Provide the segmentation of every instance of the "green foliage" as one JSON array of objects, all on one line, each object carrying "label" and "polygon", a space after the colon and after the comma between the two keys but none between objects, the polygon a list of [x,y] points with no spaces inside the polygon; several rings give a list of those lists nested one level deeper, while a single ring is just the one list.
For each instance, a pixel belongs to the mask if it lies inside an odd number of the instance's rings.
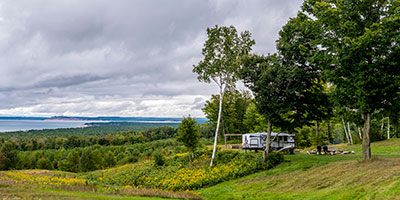
[{"label": "green foliage", "polygon": [[270,169],[278,165],[284,161],[284,157],[282,153],[278,152],[270,152],[266,160],[265,161],[265,167],[268,169]]},{"label": "green foliage", "polygon": [[299,128],[297,131],[296,137],[295,138],[296,148],[309,147],[312,145],[312,140],[313,142],[312,135],[314,135],[313,129],[311,127],[305,126],[306,127]]},{"label": "green foliage", "polygon": [[103,168],[103,160],[102,156],[98,150],[93,150],[90,148],[88,148],[83,151],[81,157],[79,161],[79,167],[81,172],[91,171]]},{"label": "green foliage", "polygon": [[[195,151],[195,150],[199,145],[200,137],[199,130],[199,126],[195,119],[189,116],[184,118],[181,122],[178,127],[178,131],[177,132],[178,134],[176,138],[178,142],[180,142],[188,149],[190,154],[191,153]],[[191,161],[190,157],[189,158]]]},{"label": "green foliage", "polygon": [[0,169],[4,168],[3,167],[3,162],[4,156],[3,158],[3,154],[0,150]]},{"label": "green foliage", "polygon": [[[229,91],[225,92],[222,104],[222,115],[221,113],[222,125],[219,131],[223,130],[224,133],[239,134],[248,132],[243,124],[245,119],[245,115],[250,105],[251,101],[250,93],[248,91],[244,91],[240,92],[236,90],[232,90],[234,91]],[[212,95],[210,100],[207,100],[206,103],[202,109],[206,117],[209,121],[208,122],[212,124],[215,130],[217,124],[219,104],[219,95]]]},{"label": "green foliage", "polygon": [[218,151],[216,155],[216,159],[215,162],[216,164],[220,164],[227,163],[233,160],[238,156],[240,156],[240,155],[239,151]]},{"label": "green foliage", "polygon": [[106,155],[105,153],[104,159],[104,163],[105,167],[109,168],[114,166],[116,163],[115,157],[113,152],[109,151],[108,151]]},{"label": "green foliage", "polygon": [[18,162],[17,158],[17,154],[16,145],[12,142],[8,141],[4,142],[4,143],[1,148],[2,156],[2,162],[0,168],[1,169],[5,170],[12,169],[17,167],[17,162]]},{"label": "green foliage", "polygon": [[[141,143],[163,139],[171,138],[175,136],[176,132],[176,128],[168,126],[163,126],[141,131],[134,131],[116,132],[112,134],[108,135],[89,136],[85,135],[78,136],[74,135],[66,137],[62,137],[48,136],[46,134],[49,133],[48,130],[41,130],[45,133],[38,131],[38,135],[46,135],[45,137],[39,139],[35,137],[31,138],[27,137],[21,137],[13,139],[13,143],[16,149],[24,151],[30,151],[42,149],[70,149],[89,146],[98,145],[106,146],[113,145],[121,145]],[[73,133],[80,130],[80,128],[77,128],[75,129],[67,129]],[[67,131],[62,129],[60,130]]]},{"label": "green foliage", "polygon": [[53,163],[52,165],[51,161],[46,158],[40,158],[37,162],[37,168],[40,169],[44,169],[53,170],[54,168]]},{"label": "green foliage", "polygon": [[[323,51],[324,58],[329,60],[332,64],[325,67],[326,73],[329,80],[337,86],[337,99],[341,105],[345,105],[351,109],[358,109],[360,113],[371,113],[383,106],[382,104],[392,96],[398,94],[399,87],[393,87],[393,84],[398,84],[398,63],[392,62],[395,56],[398,62],[398,45],[391,45],[395,42],[399,42],[399,25],[392,24],[394,20],[398,22],[398,11],[395,11],[399,5],[387,0],[382,1],[378,4],[373,1],[352,2],[322,1],[317,1],[313,0],[305,2],[303,7],[305,12],[315,17],[315,24],[320,25],[321,35],[319,40],[315,42],[328,50]],[[388,23],[394,25],[389,27]]]},{"label": "green foliage", "polygon": [[166,158],[164,154],[163,154],[161,150],[157,150],[153,152],[152,157],[154,161],[154,164],[157,166],[163,166],[166,162]]},{"label": "green foliage", "polygon": [[335,84],[335,101],[341,106],[354,110],[363,116],[364,123],[363,134],[363,159],[371,159],[370,140],[370,116],[377,110],[387,107],[387,104],[394,103],[393,98],[399,95],[400,91],[400,71],[398,71],[400,33],[400,21],[399,2],[390,0],[374,1],[360,1],[308,0],[303,3],[303,10],[308,17],[308,21],[316,26],[319,31],[318,37],[313,42],[315,46],[320,46],[317,53],[313,56],[313,62],[323,60],[328,64],[323,66],[327,80]]},{"label": "green foliage", "polygon": [[199,131],[201,138],[207,138],[205,139],[212,138],[215,132],[215,127],[210,123],[206,123],[201,126],[200,125]]},{"label": "green foliage", "polygon": [[244,129],[245,129],[247,133],[251,133],[267,131],[267,121],[263,115],[259,114],[259,113],[256,108],[256,105],[252,102],[249,106],[249,107],[246,111],[243,122]]},{"label": "green foliage", "polygon": [[[287,85],[291,82],[290,71],[285,66],[281,66],[277,55],[267,56],[258,56],[254,55],[245,59],[245,66],[241,72],[241,76],[245,84],[253,93],[255,97],[256,106],[259,111],[266,119],[271,121],[272,124],[276,125],[281,124],[285,121],[282,115],[289,112],[292,104],[290,97],[293,96],[290,92],[295,92],[292,87],[295,85]],[[287,91],[290,87],[291,91]],[[286,128],[290,128],[290,126],[286,126]]]},{"label": "green foliage", "polygon": [[78,150],[72,150],[65,159],[59,161],[58,168],[63,171],[78,172],[81,170],[79,169],[80,163],[80,158],[81,160],[80,154]]},{"label": "green foliage", "polygon": [[216,26],[213,28],[207,28],[208,39],[205,43],[202,52],[204,58],[193,68],[193,72],[198,74],[199,81],[208,83],[212,80],[216,82],[221,88],[226,88],[224,87],[232,88],[238,79],[237,75],[241,64],[241,58],[246,55],[251,51],[251,46],[255,44],[254,40],[251,39],[251,35],[249,31],[242,32],[239,36],[235,27],[232,26],[228,27],[222,27]]},{"label": "green foliage", "polygon": [[318,26],[309,19],[308,16],[298,12],[297,18],[291,18],[279,33],[279,38],[277,41],[277,47],[281,60],[281,64],[288,66],[290,71],[292,72],[287,84],[287,88],[294,87],[296,93],[291,93],[289,97],[293,98],[296,103],[294,106],[295,114],[290,114],[290,121],[294,120],[299,121],[299,126],[305,125],[312,121],[320,122],[330,117],[332,113],[332,106],[325,87],[326,83],[323,79],[322,73],[322,66],[330,64],[316,56],[319,48],[314,44],[314,40],[319,37],[320,33]]}]

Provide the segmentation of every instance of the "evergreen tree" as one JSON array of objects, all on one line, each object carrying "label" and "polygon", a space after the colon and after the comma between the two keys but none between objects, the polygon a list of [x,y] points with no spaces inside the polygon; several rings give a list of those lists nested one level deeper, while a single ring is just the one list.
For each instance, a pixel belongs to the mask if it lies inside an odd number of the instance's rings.
[{"label": "evergreen tree", "polygon": [[95,170],[96,169],[95,162],[93,156],[92,150],[89,148],[88,148],[83,151],[79,161],[79,167],[80,171],[84,172],[89,171]]},{"label": "evergreen tree", "polygon": [[108,151],[106,155],[104,157],[104,165],[109,168],[109,167],[113,167],[116,163],[115,157],[113,153],[114,152]]},{"label": "evergreen tree", "polygon": [[178,132],[177,141],[183,143],[185,147],[189,150],[189,156],[190,162],[193,153],[196,148],[198,147],[199,143],[200,136],[199,131],[199,126],[195,119],[189,116],[184,118],[181,122],[178,127]]},{"label": "evergreen tree", "polygon": [[59,169],[65,171],[75,172],[79,172],[80,170],[80,161],[81,159],[79,151],[75,150],[73,150],[67,155],[66,159],[63,160],[59,162]]},{"label": "evergreen tree", "polygon": [[3,153],[2,164],[0,167],[0,168],[4,170],[13,169],[17,167],[17,161],[18,163],[16,146],[13,142],[7,141],[5,142],[4,142],[2,146],[1,151]]}]

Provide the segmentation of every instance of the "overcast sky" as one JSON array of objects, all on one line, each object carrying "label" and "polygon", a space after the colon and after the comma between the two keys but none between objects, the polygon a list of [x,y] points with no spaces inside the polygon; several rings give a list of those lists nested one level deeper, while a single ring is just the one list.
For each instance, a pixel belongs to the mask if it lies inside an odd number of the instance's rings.
[{"label": "overcast sky", "polygon": [[162,117],[203,116],[201,109],[212,94],[218,93],[217,87],[213,84],[200,83],[192,72],[193,65],[202,59],[201,50],[206,39],[206,27],[235,25],[239,32],[249,30],[256,42],[252,52],[263,54],[275,52],[275,41],[281,28],[290,18],[295,16],[301,5],[301,0],[134,0],[0,0],[0,115],[13,116],[52,116],[56,115],[77,116],[145,116]]}]

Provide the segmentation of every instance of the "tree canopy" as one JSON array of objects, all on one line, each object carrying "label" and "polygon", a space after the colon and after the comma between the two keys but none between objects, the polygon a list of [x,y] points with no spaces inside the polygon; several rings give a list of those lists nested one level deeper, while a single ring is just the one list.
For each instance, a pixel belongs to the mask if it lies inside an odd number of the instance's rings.
[{"label": "tree canopy", "polygon": [[327,80],[333,83],[337,88],[336,93],[342,105],[355,110],[362,115],[365,122],[363,130],[363,159],[370,159],[371,155],[370,146],[370,125],[371,113],[378,109],[383,108],[386,102],[390,102],[394,95],[399,94],[399,72],[398,68],[399,50],[399,34],[400,30],[399,25],[399,1],[393,0],[378,0],[356,1],[346,0],[342,1],[328,0],[306,0],[303,5],[303,11],[307,14],[309,21],[313,21],[320,31],[319,37],[315,40],[315,44],[318,48],[319,53],[314,56],[315,60],[328,60],[329,64],[323,66]]},{"label": "tree canopy", "polygon": [[[246,112],[251,102],[251,95],[248,91],[244,91],[240,92],[240,91],[235,90],[233,91],[227,91],[224,96],[222,105],[222,117],[221,115],[222,125],[220,129],[223,133],[237,134],[244,133],[248,131],[243,125],[244,120]],[[217,123],[218,113],[219,95],[212,95],[210,100],[207,100],[202,110],[209,121],[215,128]]]}]

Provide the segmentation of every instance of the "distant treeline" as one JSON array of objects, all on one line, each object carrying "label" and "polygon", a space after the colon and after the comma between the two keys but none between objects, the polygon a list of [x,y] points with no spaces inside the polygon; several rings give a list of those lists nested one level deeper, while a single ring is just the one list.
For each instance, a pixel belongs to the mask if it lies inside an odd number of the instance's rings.
[{"label": "distant treeline", "polygon": [[77,136],[97,136],[104,135],[126,131],[140,131],[158,127],[166,126],[177,127],[179,123],[153,123],[131,122],[110,122],[106,123],[89,123],[85,124],[89,127],[77,128],[66,128],[54,129],[34,130],[24,131],[6,132],[0,133],[0,137],[7,139],[10,138],[35,138],[51,136],[62,137],[66,137],[74,135]]},{"label": "distant treeline", "polygon": [[[176,132],[176,128],[169,126],[164,126],[162,127],[152,128],[142,131],[133,130],[117,132],[112,134],[104,135],[99,134],[97,135],[82,135],[76,134],[66,137],[60,136],[56,136],[59,134],[52,134],[43,129],[42,133],[38,131],[40,134],[45,134],[50,133],[50,135],[43,137],[18,137],[6,139],[0,137],[0,147],[5,143],[10,143],[13,149],[21,151],[29,151],[49,149],[71,149],[80,147],[84,147],[96,145],[105,146],[114,146],[134,144],[139,143],[143,143],[163,139],[171,138],[175,137]],[[74,130],[80,130],[78,129],[71,129]]]}]

